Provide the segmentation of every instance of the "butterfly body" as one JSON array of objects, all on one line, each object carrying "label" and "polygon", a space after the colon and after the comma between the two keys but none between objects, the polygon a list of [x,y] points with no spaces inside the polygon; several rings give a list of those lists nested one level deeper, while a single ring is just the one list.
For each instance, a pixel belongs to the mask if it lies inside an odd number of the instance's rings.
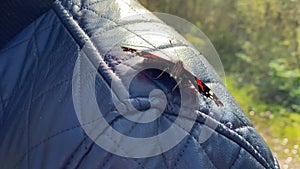
[{"label": "butterfly body", "polygon": [[173,90],[177,87],[178,87],[179,83],[186,83],[187,81],[191,83],[196,89],[199,93],[210,99],[214,101],[217,106],[221,107],[225,106],[223,104],[208,86],[206,85],[198,78],[184,68],[184,63],[180,60],[178,60],[174,62],[172,62],[156,55],[143,51],[128,47],[122,46],[121,45],[121,49],[125,52],[128,52],[136,54],[148,60],[148,62],[166,64],[163,66],[167,67],[163,71],[157,78],[158,78],[164,73],[168,70],[169,73],[171,77],[172,77],[176,80],[178,84],[174,86]]}]

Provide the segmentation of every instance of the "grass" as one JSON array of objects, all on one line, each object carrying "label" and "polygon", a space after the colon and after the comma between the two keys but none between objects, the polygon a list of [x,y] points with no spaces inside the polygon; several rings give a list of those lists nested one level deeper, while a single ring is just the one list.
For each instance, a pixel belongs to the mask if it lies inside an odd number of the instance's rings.
[{"label": "grass", "polygon": [[280,164],[281,168],[285,169],[292,168],[299,168],[300,166],[300,125],[300,113],[292,112],[286,112],[284,107],[282,107],[279,105],[273,105],[267,104],[255,97],[256,87],[250,84],[246,86],[241,87],[237,87],[231,77],[227,75],[226,80],[226,86],[227,88],[235,98],[244,111],[252,121],[255,127],[265,140],[277,158]]}]

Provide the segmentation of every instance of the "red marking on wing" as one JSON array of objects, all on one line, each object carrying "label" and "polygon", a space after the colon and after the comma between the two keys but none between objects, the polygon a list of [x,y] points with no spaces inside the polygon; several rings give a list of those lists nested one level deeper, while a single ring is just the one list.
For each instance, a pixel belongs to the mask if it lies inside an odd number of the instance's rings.
[{"label": "red marking on wing", "polygon": [[158,59],[162,58],[158,56],[150,53],[144,52],[141,53],[144,55],[141,55],[147,58]]},{"label": "red marking on wing", "polygon": [[204,91],[204,87],[202,81],[196,77],[195,78],[195,79],[198,85],[202,90],[203,91]]},{"label": "red marking on wing", "polygon": [[199,93],[214,101],[219,107],[223,107],[224,106],[223,104],[218,98],[211,90],[211,89],[208,88],[201,80],[196,77],[194,77],[197,83],[199,90],[197,91],[201,92]]}]

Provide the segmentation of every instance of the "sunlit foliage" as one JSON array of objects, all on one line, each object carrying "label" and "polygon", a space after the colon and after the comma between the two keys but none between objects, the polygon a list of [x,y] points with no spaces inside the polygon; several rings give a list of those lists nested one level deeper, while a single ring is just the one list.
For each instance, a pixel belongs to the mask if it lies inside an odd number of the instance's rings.
[{"label": "sunlit foliage", "polygon": [[279,104],[288,111],[300,112],[300,12],[300,5],[299,1],[293,0],[285,1],[287,0],[225,0],[191,0],[187,1],[181,0],[140,0],[150,11],[164,12],[177,15],[188,20],[198,26],[202,31],[206,33],[215,46],[220,55],[227,74],[231,74],[235,79],[239,86],[243,86],[250,83],[257,85],[257,91],[253,93],[257,99],[260,99],[267,103],[275,104]]},{"label": "sunlit foliage", "polygon": [[[149,11],[170,13],[186,19],[198,26],[208,37],[212,42],[218,51],[224,66],[227,77],[227,87],[236,100],[253,122],[255,127],[265,139],[277,157],[283,169],[300,167],[300,152],[299,148],[300,136],[300,28],[300,2],[296,0],[189,0],[139,0]],[[189,39],[196,43],[198,39]]]}]

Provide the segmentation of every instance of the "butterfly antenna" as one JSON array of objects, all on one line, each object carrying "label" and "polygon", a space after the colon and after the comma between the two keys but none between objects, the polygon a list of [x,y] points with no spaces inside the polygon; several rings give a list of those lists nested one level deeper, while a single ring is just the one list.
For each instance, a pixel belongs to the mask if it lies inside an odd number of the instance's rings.
[{"label": "butterfly antenna", "polygon": [[179,57],[179,55],[176,50],[174,46],[173,45],[172,40],[169,39],[169,44],[170,42],[171,47],[173,47],[177,57]]}]

